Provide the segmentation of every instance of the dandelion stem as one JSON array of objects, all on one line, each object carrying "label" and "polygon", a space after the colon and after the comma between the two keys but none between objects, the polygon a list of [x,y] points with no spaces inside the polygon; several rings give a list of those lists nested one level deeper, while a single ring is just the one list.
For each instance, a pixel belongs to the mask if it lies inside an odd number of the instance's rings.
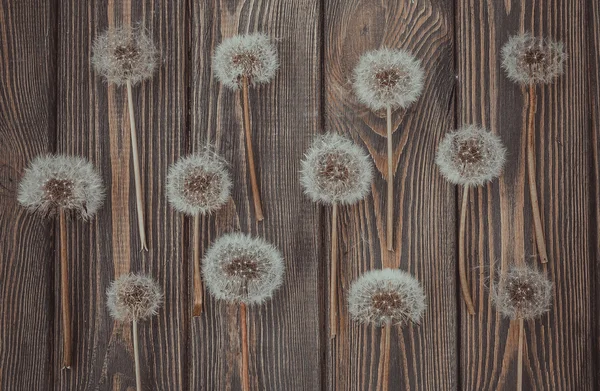
[{"label": "dandelion stem", "polygon": [[383,366],[383,370],[382,391],[388,391],[389,387],[390,358],[391,340],[391,331],[392,327],[391,322],[388,321],[384,327],[384,352],[383,361],[384,359]]},{"label": "dandelion stem", "polygon": [[139,357],[138,326],[137,321],[133,319],[133,331],[132,329],[133,334],[134,356],[135,371],[136,381],[136,391],[142,391],[141,377],[140,368]]},{"label": "dandelion stem", "polygon": [[518,339],[518,344],[517,367],[517,391],[522,391],[523,387],[523,361],[524,339],[524,319],[521,318],[517,320],[519,324]]},{"label": "dandelion stem", "polygon": [[332,339],[336,337],[338,325],[338,303],[337,290],[338,242],[337,220],[338,210],[338,203],[333,203],[331,230],[331,255],[330,286],[330,336]]},{"label": "dandelion stem", "polygon": [[252,143],[250,123],[249,103],[248,84],[248,79],[245,75],[242,79],[243,110],[246,145],[248,160],[250,177],[256,218],[257,221],[262,221],[264,218],[261,202],[260,194],[257,181],[253,150]]},{"label": "dandelion stem", "polygon": [[130,123],[130,127],[132,150],[132,157],[134,170],[136,197],[136,201],[138,222],[138,226],[141,244],[143,250],[148,250],[146,238],[144,219],[144,208],[142,194],[141,178],[140,171],[138,150],[136,130],[131,82],[127,80],[127,88],[128,104]]},{"label": "dandelion stem", "polygon": [[242,343],[242,391],[250,391],[249,378],[249,362],[248,341],[247,318],[246,303],[240,303],[240,316]]},{"label": "dandelion stem", "polygon": [[471,296],[466,273],[465,246],[466,215],[469,191],[469,187],[464,187],[463,190],[461,210],[459,232],[459,260],[458,258],[460,284],[462,293],[468,313],[472,316],[475,312],[473,302]]},{"label": "dandelion stem", "polygon": [[393,190],[394,181],[393,174],[393,167],[392,163],[393,157],[392,122],[391,113],[391,106],[387,105],[387,165],[388,169],[387,178],[387,248],[389,251],[393,251],[393,217],[394,213],[393,208],[394,197]]},{"label": "dandelion stem", "polygon": [[63,332],[63,368],[71,368],[72,358],[71,315],[70,300],[69,278],[67,252],[66,223],[65,211],[61,209],[59,213],[60,249],[61,297]]},{"label": "dandelion stem", "polygon": [[533,216],[534,227],[537,247],[540,259],[542,263],[548,263],[548,258],[546,244],[543,231],[541,219],[539,203],[537,191],[535,166],[534,145],[535,141],[534,132],[536,105],[536,96],[535,85],[530,84],[529,89],[529,112],[527,134],[527,154],[528,176],[529,191]]},{"label": "dandelion stem", "polygon": [[194,294],[193,301],[193,316],[200,316],[202,312],[203,302],[203,290],[200,266],[200,217],[198,213],[194,217],[193,245],[194,279],[194,285],[193,290]]}]

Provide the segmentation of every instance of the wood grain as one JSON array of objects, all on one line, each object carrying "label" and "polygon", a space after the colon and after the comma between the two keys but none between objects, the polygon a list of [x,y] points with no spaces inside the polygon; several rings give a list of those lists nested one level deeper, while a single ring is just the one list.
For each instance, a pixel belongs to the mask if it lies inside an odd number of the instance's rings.
[{"label": "wood grain", "polygon": [[[186,365],[188,324],[188,283],[192,280],[184,254],[188,244],[182,240],[185,231],[179,218],[166,203],[164,185],[167,169],[185,147],[187,106],[186,95],[186,64],[187,60],[186,5],[185,1],[85,1],[60,1],[58,84],[58,151],[86,156],[99,167],[107,187],[107,202],[94,220],[89,223],[78,221],[68,221],[72,304],[73,309],[74,365],[72,371],[61,371],[55,365],[55,389],[125,389],[135,386],[132,334],[132,325],[112,321],[106,308],[105,291],[112,280],[127,272],[146,273],[155,278],[164,290],[164,305],[158,316],[139,324],[140,352],[142,383],[147,390],[187,389]],[[149,252],[141,251],[136,221],[135,198],[126,89],[107,84],[90,66],[92,40],[109,27],[128,23],[144,26],[160,51],[159,66],[153,78],[134,87],[133,92],[142,178],[142,185],[145,190],[146,224]]]},{"label": "wood grain", "polygon": [[53,237],[57,222],[29,214],[16,202],[18,184],[30,160],[39,154],[53,151],[55,139],[55,48],[56,14],[53,2],[41,0],[11,1],[1,0],[0,5],[0,292],[0,390],[44,390],[53,380],[52,350],[61,346],[53,346],[52,332],[57,331],[53,310],[53,270],[58,267],[55,263]]},{"label": "wood grain", "polygon": [[[594,388],[591,338],[590,289],[591,245],[590,241],[591,217],[590,202],[591,158],[587,77],[587,35],[585,30],[586,12],[585,2],[544,0],[532,1],[487,1],[459,0],[456,14],[459,91],[457,98],[458,123],[480,123],[500,135],[507,145],[508,162],[501,179],[479,190],[471,200],[467,229],[467,258],[477,314],[473,317],[465,316],[463,305],[460,312],[461,388],[468,390],[514,390],[516,384],[517,322],[510,323],[496,312],[488,295],[495,274],[518,261],[542,269],[554,283],[555,295],[550,312],[536,320],[525,323],[524,390],[586,390]],[[537,260],[529,199],[526,193],[525,158],[527,90],[508,81],[500,67],[500,49],[509,36],[526,30],[563,41],[568,55],[565,74],[553,84],[537,88],[538,100],[536,119],[536,163],[539,197],[550,262],[542,268]]]},{"label": "wood grain", "polygon": [[[321,390],[323,320],[324,300],[322,284],[325,251],[321,247],[322,224],[318,207],[303,196],[299,181],[300,161],[312,138],[320,129],[321,88],[320,81],[320,2],[316,0],[252,0],[214,0],[192,2],[192,36],[190,153],[210,143],[230,162],[234,188],[231,201],[227,207],[202,221],[203,251],[223,232],[239,231],[262,237],[277,246],[283,254],[286,265],[284,284],[271,300],[261,306],[249,306],[248,319],[250,389],[255,390]],[[280,68],[272,82],[249,90],[253,143],[265,219],[258,224],[255,219],[244,141],[241,94],[223,87],[214,77],[210,56],[221,41],[234,35],[254,32],[263,32],[274,38],[280,61]],[[190,389],[217,390],[241,390],[241,369],[240,322],[237,306],[219,302],[207,296],[204,317],[193,319],[190,337]]]},{"label": "wood grain", "polygon": [[[340,289],[340,330],[336,339],[328,345],[327,390],[375,390],[378,384],[379,363],[382,345],[382,329],[358,325],[350,321],[347,309],[347,291],[352,280],[365,271],[382,267],[398,267],[413,274],[423,285],[427,298],[428,309],[421,324],[393,330],[391,352],[390,388],[446,390],[457,387],[456,314],[455,196],[453,187],[443,181],[434,163],[435,148],[443,133],[454,126],[453,97],[453,14],[449,3],[442,1],[412,3],[392,1],[332,0],[325,2],[324,29],[324,129],[350,136],[373,155],[377,173],[372,187],[373,195],[355,206],[340,208],[340,253],[342,257]],[[419,101],[406,111],[393,113],[395,203],[394,252],[386,251],[385,230],[386,122],[384,113],[379,117],[357,103],[351,87],[351,74],[361,54],[384,46],[408,50],[422,61],[426,75],[425,88]]]}]

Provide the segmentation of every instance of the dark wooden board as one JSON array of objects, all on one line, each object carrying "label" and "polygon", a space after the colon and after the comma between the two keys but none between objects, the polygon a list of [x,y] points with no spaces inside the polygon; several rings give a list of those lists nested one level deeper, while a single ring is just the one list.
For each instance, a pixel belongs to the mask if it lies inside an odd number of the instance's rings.
[{"label": "dark wooden board", "polygon": [[[477,314],[471,318],[460,304],[461,388],[468,390],[513,390],[516,386],[516,362],[518,325],[502,318],[491,304],[489,293],[490,277],[516,262],[525,262],[544,271],[554,283],[555,295],[550,312],[537,320],[525,322],[524,389],[567,390],[592,390],[594,372],[592,358],[590,299],[592,293],[590,281],[592,212],[590,206],[592,177],[587,76],[587,33],[585,28],[587,9],[585,2],[571,1],[525,1],[485,2],[462,0],[457,2],[456,25],[459,88],[457,98],[458,123],[480,123],[500,135],[508,148],[508,162],[503,176],[486,187],[471,192],[467,229],[467,248],[469,273]],[[527,110],[526,90],[508,81],[501,67],[500,51],[509,36],[522,31],[528,31],[563,41],[568,55],[565,74],[553,84],[537,89],[538,101],[536,120],[536,163],[540,204],[550,260],[547,266],[541,267],[536,254],[525,166],[525,125]]]},{"label": "dark wooden board", "polygon": [[[92,223],[68,221],[71,288],[74,335],[74,368],[63,372],[55,365],[55,389],[127,389],[135,386],[131,325],[112,321],[107,309],[105,291],[112,280],[126,272],[146,273],[155,278],[164,289],[164,305],[158,316],[140,324],[139,331],[142,382],[146,390],[186,389],[188,328],[187,293],[188,276],[183,224],[180,217],[167,205],[164,186],[168,165],[176,160],[185,146],[187,110],[186,89],[187,38],[186,27],[186,3],[182,1],[84,2],[75,0],[60,2],[58,81],[58,148],[60,152],[86,156],[100,168],[108,190],[106,203]],[[142,179],[145,195],[146,229],[150,251],[140,252],[135,206],[135,196],[126,89],[107,84],[92,68],[90,62],[92,41],[109,26],[129,24],[139,23],[147,29],[160,52],[160,63],[153,78],[133,88]],[[60,347],[60,333],[55,330],[55,344]],[[55,362],[59,362],[60,350],[55,349]],[[57,317],[61,306],[56,302]]]},{"label": "dark wooden board", "polygon": [[[285,259],[286,272],[283,286],[270,301],[260,306],[249,307],[248,314],[250,365],[250,383],[253,390],[321,390],[323,319],[322,273],[321,222],[318,207],[303,196],[299,181],[300,161],[313,136],[320,131],[321,107],[320,4],[317,0],[231,1],[215,1],[193,2],[192,13],[191,118],[189,151],[195,151],[210,143],[230,162],[234,185],[232,200],[227,207],[202,222],[202,252],[220,235],[226,232],[239,231],[262,237],[279,247]],[[256,223],[255,218],[246,157],[240,94],[224,87],[214,78],[210,55],[221,41],[234,35],[255,32],[263,32],[274,38],[279,53],[280,69],[271,83],[250,90],[253,141],[265,218],[264,222]],[[214,390],[241,389],[239,313],[237,307],[207,298],[203,317],[193,319],[190,331],[190,389]]]},{"label": "dark wooden board", "polygon": [[42,390],[53,381],[53,332],[55,328],[53,308],[54,232],[54,220],[29,214],[16,202],[18,184],[30,160],[39,154],[52,152],[55,141],[55,53],[56,13],[53,2],[41,0],[0,1],[0,369],[0,390]]},{"label": "dark wooden board", "polygon": [[[409,272],[422,282],[427,298],[427,310],[420,325],[410,325],[402,330],[394,329],[392,336],[390,389],[418,389],[449,390],[457,387],[455,248],[455,191],[440,176],[434,163],[435,150],[441,136],[454,125],[453,96],[455,80],[453,74],[454,48],[452,7],[448,2],[440,1],[429,2],[365,1],[330,0],[325,2],[324,29],[324,129],[350,136],[373,156],[376,168],[372,189],[373,195],[357,205],[341,208],[341,226],[340,252],[342,256],[339,306],[341,311],[339,336],[328,345],[327,390],[375,390],[378,385],[381,332],[379,328],[358,325],[350,320],[347,309],[347,292],[352,281],[365,271],[384,266],[399,268]],[[395,215],[394,252],[388,252],[385,246],[385,176],[387,171],[386,154],[386,121],[358,104],[351,85],[352,72],[362,52],[386,47],[406,49],[422,61],[426,77],[425,87],[420,99],[404,113],[400,111],[393,113],[395,178]],[[330,222],[330,210],[324,214]]]}]

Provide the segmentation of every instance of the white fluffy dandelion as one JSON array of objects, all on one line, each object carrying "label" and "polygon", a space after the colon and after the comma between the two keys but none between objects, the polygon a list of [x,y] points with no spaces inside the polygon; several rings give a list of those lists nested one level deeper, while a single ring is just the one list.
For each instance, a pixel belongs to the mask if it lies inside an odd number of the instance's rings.
[{"label": "white fluffy dandelion", "polygon": [[202,313],[203,299],[203,292],[200,268],[200,215],[210,214],[224,206],[229,198],[232,185],[231,177],[227,169],[224,159],[208,149],[202,152],[182,158],[169,168],[166,187],[167,197],[173,208],[180,212],[194,217],[194,284],[193,315],[198,316]]},{"label": "white fluffy dandelion", "polygon": [[535,144],[535,117],[537,100],[536,95],[536,85],[551,83],[564,72],[564,65],[566,58],[562,43],[546,38],[535,37],[529,33],[511,36],[502,49],[502,65],[509,79],[518,84],[528,86],[529,104],[527,128],[527,142],[526,146],[528,183],[536,241],[541,263],[548,263],[548,257],[546,243],[543,231],[536,181],[534,148]]},{"label": "white fluffy dandelion", "polygon": [[418,99],[422,91],[424,76],[420,61],[404,50],[386,48],[368,52],[362,55],[354,71],[353,82],[354,89],[359,101],[374,111],[386,110],[387,126],[387,227],[386,235],[387,249],[393,251],[393,221],[394,213],[393,204],[394,200],[393,181],[394,172],[393,161],[392,117],[392,111],[398,108],[406,109]]},{"label": "white fluffy dandelion", "polygon": [[72,359],[71,334],[71,312],[69,300],[69,281],[66,230],[66,214],[70,212],[74,215],[86,220],[95,215],[102,204],[104,199],[104,187],[101,177],[92,165],[85,159],[78,157],[62,155],[37,156],[27,168],[19,186],[18,197],[19,203],[30,211],[39,213],[45,216],[59,215],[60,256],[63,344],[63,367],[70,368]]},{"label": "white fluffy dandelion", "polygon": [[372,178],[372,164],[366,152],[350,140],[337,134],[330,133],[316,138],[307,152],[301,164],[301,171],[300,180],[306,194],[311,200],[333,205],[332,215],[330,293],[330,327],[331,337],[335,337],[337,330],[337,245],[337,217],[339,204],[346,205],[353,204],[365,198],[370,190]]},{"label": "white fluffy dandelion", "polygon": [[242,342],[242,384],[244,390],[249,390],[249,368],[246,305],[259,304],[271,298],[275,290],[282,284],[284,271],[284,262],[279,250],[262,239],[238,233],[224,235],[219,238],[206,253],[203,262],[203,273],[209,292],[217,299],[240,305],[240,311]]},{"label": "white fluffy dandelion", "polygon": [[141,186],[141,177],[136,133],[132,91],[132,86],[152,77],[157,65],[158,58],[156,49],[152,41],[142,28],[126,27],[111,28],[96,37],[93,47],[93,55],[91,61],[96,71],[109,82],[118,86],[126,85],[127,89],[132,159],[133,163],[136,194],[136,205],[138,221],[138,228],[142,250],[148,250],[146,237],[144,215],[143,190]]},{"label": "white fluffy dandelion", "polygon": [[138,327],[138,322],[149,318],[156,315],[162,303],[163,297],[162,291],[159,285],[150,277],[143,275],[130,274],[121,276],[113,282],[107,290],[107,305],[110,313],[113,318],[119,321],[126,322],[132,322],[132,328],[134,348],[134,355],[136,378],[136,386],[138,391],[142,390],[139,358]]},{"label": "white fluffy dandelion", "polygon": [[348,298],[349,310],[353,319],[359,322],[384,327],[384,355],[382,365],[384,369],[383,380],[383,389],[387,390],[389,383],[389,372],[391,336],[391,329],[393,325],[405,325],[409,323],[419,323],[426,307],[424,292],[419,282],[409,274],[400,270],[392,269],[367,271],[351,284]]},{"label": "white fluffy dandelion", "polygon": [[242,98],[246,151],[248,158],[248,167],[253,197],[256,220],[261,222],[264,217],[257,177],[252,144],[250,117],[249,85],[268,83],[274,76],[279,66],[276,48],[269,37],[260,33],[252,34],[236,36],[225,40],[218,46],[213,57],[213,66],[216,77],[226,86],[234,90],[242,88]]},{"label": "white fluffy dandelion", "polygon": [[463,192],[459,230],[459,272],[461,291],[469,314],[475,314],[475,309],[469,287],[467,276],[464,246],[466,223],[466,215],[469,187],[481,186],[497,177],[501,174],[505,161],[505,149],[499,137],[483,128],[473,125],[468,125],[447,134],[439,144],[436,156],[436,162],[442,175],[450,182],[464,187]]}]

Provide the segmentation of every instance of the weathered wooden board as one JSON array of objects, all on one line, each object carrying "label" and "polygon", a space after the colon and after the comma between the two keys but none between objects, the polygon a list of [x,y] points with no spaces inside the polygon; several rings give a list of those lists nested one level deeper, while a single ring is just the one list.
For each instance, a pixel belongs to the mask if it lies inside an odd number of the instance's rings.
[{"label": "weathered wooden board", "polygon": [[[71,288],[74,335],[74,368],[64,372],[55,364],[56,389],[123,389],[135,387],[131,325],[113,322],[106,308],[105,291],[113,279],[127,272],[146,273],[154,277],[165,290],[164,306],[157,317],[140,324],[141,370],[144,388],[157,390],[186,388],[187,353],[189,316],[187,310],[187,265],[183,223],[166,202],[164,184],[168,165],[178,158],[185,145],[187,109],[186,91],[187,33],[186,3],[182,1],[85,1],[60,1],[60,20],[58,39],[58,79],[57,94],[58,152],[87,156],[100,169],[108,190],[106,204],[92,223],[68,221]],[[135,197],[126,89],[107,85],[90,65],[92,43],[95,37],[109,27],[130,24],[145,26],[160,52],[160,64],[154,77],[133,89],[143,187],[145,191],[146,229],[150,250],[142,253],[136,224]],[[55,363],[59,362],[60,350],[55,349]],[[60,334],[57,328],[55,345],[59,346]],[[56,306],[56,320],[60,309],[58,300]]]},{"label": "weathered wooden board", "polygon": [[[518,326],[501,317],[491,303],[489,293],[490,277],[514,263],[524,261],[543,270],[554,283],[555,295],[551,312],[537,320],[525,322],[524,389],[581,390],[592,389],[594,372],[592,359],[590,297],[592,292],[590,283],[592,214],[590,208],[591,153],[587,77],[587,35],[585,27],[587,11],[585,1],[524,1],[486,2],[463,0],[457,2],[456,33],[459,88],[457,96],[458,124],[480,123],[500,135],[507,145],[508,163],[501,179],[471,193],[467,229],[467,246],[472,292],[478,311],[474,317],[468,315],[460,305],[461,387],[468,390],[512,390],[516,388],[516,361]],[[568,55],[565,74],[553,84],[537,89],[536,144],[538,190],[550,260],[547,266],[541,267],[536,254],[530,205],[525,176],[525,130],[527,103],[526,91],[508,80],[501,68],[500,51],[509,36],[524,31],[529,31],[563,41]]]},{"label": "weathered wooden board", "polygon": [[[452,8],[448,2],[346,1],[327,0],[325,4],[324,27],[324,129],[346,135],[366,148],[374,158],[376,173],[371,196],[356,206],[342,208],[340,251],[342,255],[340,298],[340,331],[338,337],[328,344],[327,390],[376,390],[378,385],[381,338],[381,329],[351,323],[347,309],[347,291],[352,280],[365,271],[382,267],[398,267],[409,272],[421,281],[427,296],[428,308],[421,325],[411,325],[402,330],[394,330],[392,337],[390,389],[422,389],[443,390],[457,388],[455,248],[455,191],[440,176],[434,163],[435,150],[441,136],[454,125],[453,95],[455,80],[453,72],[454,46]],[[385,129],[385,120],[358,104],[351,85],[352,71],[362,53],[383,47],[400,48],[409,51],[422,61],[426,75],[425,88],[419,101],[404,112],[393,113],[394,136],[395,214],[394,252],[388,252],[385,243],[385,176],[387,171]]]},{"label": "weathered wooden board", "polygon": [[[320,2],[315,0],[274,0],[270,1],[220,1],[194,2],[192,15],[191,116],[189,152],[195,151],[210,143],[230,162],[234,185],[232,200],[226,208],[203,220],[203,252],[221,233],[238,231],[260,236],[273,243],[281,250],[286,262],[286,273],[283,286],[270,301],[261,306],[250,307],[248,313],[250,364],[250,382],[252,389],[279,390],[317,390],[321,388],[323,320],[322,271],[321,223],[319,209],[303,196],[299,181],[300,160],[312,137],[320,131],[321,107]],[[210,55],[221,41],[234,35],[262,32],[275,38],[280,60],[280,68],[273,82],[250,90],[250,99],[254,148],[265,217],[264,222],[256,223],[246,157],[240,94],[224,87],[214,78]],[[222,390],[241,388],[241,356],[239,322],[239,309],[208,298],[202,318],[193,318],[190,333],[190,389]]]},{"label": "weathered wooden board", "polygon": [[54,321],[53,307],[54,233],[54,221],[28,214],[16,201],[18,184],[30,160],[39,154],[51,152],[55,142],[55,49],[56,11],[49,1],[28,0],[16,2],[0,1],[0,369],[0,390],[44,390],[46,384],[51,384],[53,379],[53,365],[52,361]]}]

